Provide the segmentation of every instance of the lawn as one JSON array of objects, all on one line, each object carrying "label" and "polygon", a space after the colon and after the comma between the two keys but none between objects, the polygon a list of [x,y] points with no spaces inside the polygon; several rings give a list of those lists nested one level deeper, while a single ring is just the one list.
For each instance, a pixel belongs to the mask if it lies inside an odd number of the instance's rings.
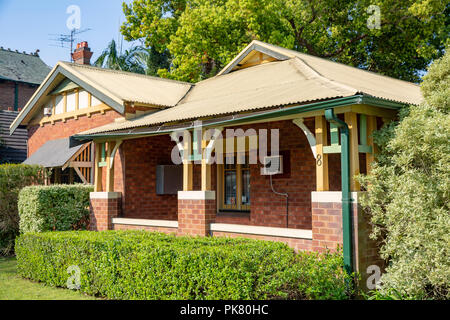
[{"label": "lawn", "polygon": [[20,278],[17,274],[16,265],[16,258],[6,258],[0,257],[0,300],[91,300],[95,298],[81,294],[82,293],[61,288],[55,288]]}]

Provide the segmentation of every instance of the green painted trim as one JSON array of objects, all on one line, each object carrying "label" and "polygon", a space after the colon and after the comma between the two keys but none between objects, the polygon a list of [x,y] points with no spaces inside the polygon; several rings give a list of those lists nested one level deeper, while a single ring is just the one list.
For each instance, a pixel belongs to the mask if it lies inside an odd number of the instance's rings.
[{"label": "green painted trim", "polygon": [[103,162],[99,162],[98,167],[106,167],[107,166],[107,162],[105,161],[101,161]]},{"label": "green painted trim", "polygon": [[361,153],[372,153],[372,147],[367,145],[359,145],[358,148],[358,152]]},{"label": "green painted trim", "polygon": [[329,146],[323,146],[323,152],[324,154],[328,154],[341,153],[341,146],[339,145],[333,145]]},{"label": "green painted trim", "polygon": [[360,140],[359,140],[361,145],[367,145],[367,116],[363,114],[358,115],[360,116],[359,127]]},{"label": "green painted trim", "polygon": [[[332,154],[341,153],[341,145],[334,145],[330,146],[324,146],[323,149],[323,153],[326,154]],[[358,152],[361,153],[372,153],[372,147],[367,145],[359,145],[358,148]]]},{"label": "green painted trim", "polygon": [[106,156],[105,147],[106,149],[105,143],[102,143],[101,146],[101,162],[105,162],[106,160]]},{"label": "green painted trim", "polygon": [[75,89],[80,87],[77,84],[70,80],[71,79],[65,78],[50,94],[50,95],[54,95],[58,94]]},{"label": "green painted trim", "polygon": [[[346,271],[350,276],[353,272],[353,247],[352,243],[353,239],[352,218],[352,201],[350,191],[350,147],[349,149],[350,138],[348,125],[343,121],[336,117],[333,109],[327,109],[325,112],[325,117],[327,121],[334,124],[340,128],[341,138],[341,146],[342,150],[341,155],[341,177],[342,199],[342,211],[343,243],[344,267]],[[349,287],[353,283],[348,283]]]},{"label": "green painted trim", "polygon": [[[202,136],[201,138],[202,132],[202,130],[198,130],[198,128],[196,129],[194,129],[192,136],[193,136],[193,140],[192,149],[193,151],[191,155],[189,155],[189,160],[192,161],[197,161],[202,160],[201,145],[199,151],[199,144],[198,146],[199,140],[201,143]],[[199,136],[200,134],[200,138]]]},{"label": "green painted trim", "polygon": [[19,102],[18,103],[19,97],[19,87],[17,82],[15,82],[14,85],[15,85],[14,88],[14,110],[16,111],[18,110]]},{"label": "green painted trim", "polygon": [[331,123],[330,124],[330,138],[331,144],[332,146],[337,145],[339,145],[339,130],[337,126],[335,124]]},{"label": "green painted trim", "polygon": [[[332,100],[323,101],[281,109],[273,110],[260,114],[244,116],[237,119],[224,120],[210,123],[205,127],[211,127],[229,124],[237,124],[249,121],[261,120],[285,116],[301,114],[305,112],[315,111],[338,107],[362,104],[368,104],[369,100],[365,99],[361,94],[349,97],[332,99]],[[74,135],[73,137],[78,140],[109,139],[138,136],[139,137],[164,134],[169,134],[174,131],[179,129],[175,129],[157,130],[145,132],[138,132],[102,133],[87,135]],[[387,106],[383,106],[382,99],[372,98],[371,96],[370,101],[371,105],[394,109],[399,109],[403,104],[391,102],[386,102]],[[192,124],[180,130],[191,130],[195,128]]]}]

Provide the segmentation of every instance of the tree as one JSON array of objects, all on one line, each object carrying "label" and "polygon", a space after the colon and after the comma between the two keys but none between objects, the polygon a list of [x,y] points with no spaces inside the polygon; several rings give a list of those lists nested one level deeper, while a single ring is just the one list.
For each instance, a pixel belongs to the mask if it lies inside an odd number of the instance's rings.
[{"label": "tree", "polygon": [[112,40],[107,47],[97,59],[94,64],[95,66],[116,70],[125,71],[156,76],[158,69],[164,68],[168,69],[170,65],[168,58],[168,54],[164,52],[160,53],[153,48],[147,48],[140,46],[134,46],[127,50],[123,53],[119,53],[115,40]]},{"label": "tree", "polygon": [[385,273],[381,276],[382,284],[379,291],[384,295],[396,295],[404,298],[423,299],[437,298],[450,299],[450,133],[450,54],[447,49],[445,56],[431,65],[421,87],[425,100],[420,106],[411,106],[403,111],[399,122],[393,123],[377,132],[374,136],[375,140],[381,147],[382,152],[377,156],[377,162],[368,176],[359,178],[368,191],[362,203],[370,214],[374,225],[372,237],[382,240],[380,253],[389,263]]},{"label": "tree", "polygon": [[[418,81],[421,75],[432,60],[442,55],[449,32],[449,7],[444,0],[361,0],[356,2],[348,0],[175,0],[134,0],[131,4],[123,4],[126,20],[120,29],[126,40],[143,40],[146,46],[151,47],[160,52],[169,51],[173,59],[172,70],[163,69],[158,72],[162,76],[182,80],[195,81],[212,76],[229,61],[253,39],[261,40],[292,49],[406,80]],[[377,30],[378,16],[380,25]]]}]

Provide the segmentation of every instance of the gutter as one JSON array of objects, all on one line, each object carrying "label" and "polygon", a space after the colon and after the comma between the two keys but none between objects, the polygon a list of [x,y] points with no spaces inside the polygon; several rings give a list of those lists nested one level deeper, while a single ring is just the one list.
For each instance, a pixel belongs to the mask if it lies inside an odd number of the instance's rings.
[{"label": "gutter", "polygon": [[[262,120],[276,117],[296,114],[300,114],[305,112],[321,110],[337,107],[361,104],[368,104],[385,108],[399,110],[404,104],[373,97],[361,95],[355,95],[348,97],[340,98],[295,106],[283,109],[272,110],[262,113],[245,115],[236,119],[221,120],[208,123],[203,125],[203,127],[210,127],[227,125],[232,124],[237,124],[251,120]],[[174,127],[166,129],[159,128],[154,130],[137,132],[132,132],[133,129],[122,129],[130,131],[126,132],[118,132],[87,134],[79,134],[72,136],[72,138],[81,141],[99,139],[114,139],[130,137],[140,137],[164,134],[169,134],[174,131],[183,130],[191,130],[196,128],[197,126],[190,124],[183,127]]]},{"label": "gutter", "polygon": [[326,120],[335,125],[340,129],[341,141],[341,173],[342,195],[343,242],[344,268],[349,275],[351,275],[353,271],[353,263],[352,254],[353,249],[352,243],[353,239],[352,218],[352,202],[350,190],[350,161],[349,138],[349,129],[347,124],[335,116],[334,109],[325,109],[325,116]]}]

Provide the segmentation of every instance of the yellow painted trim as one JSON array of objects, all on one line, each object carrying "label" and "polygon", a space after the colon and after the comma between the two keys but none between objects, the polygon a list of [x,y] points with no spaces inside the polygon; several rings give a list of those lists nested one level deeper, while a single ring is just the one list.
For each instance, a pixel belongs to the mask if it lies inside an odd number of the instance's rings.
[{"label": "yellow painted trim", "polygon": [[38,121],[32,122],[31,121],[30,125],[34,125],[38,124],[42,125],[48,123],[53,123],[53,122],[62,120],[63,121],[70,118],[74,118],[76,119],[81,116],[86,116],[90,117],[93,113],[100,112],[104,114],[107,110],[112,110],[112,108],[104,104],[101,104],[96,106],[77,110],[56,115],[48,116],[44,117]]},{"label": "yellow painted trim", "polygon": [[350,179],[350,183],[351,191],[360,191],[360,184],[353,178],[360,173],[359,161],[358,138],[358,133],[357,114],[353,112],[348,112],[350,113],[345,113],[345,121],[349,127],[350,135],[350,174],[351,178]]},{"label": "yellow painted trim", "polygon": [[324,116],[315,116],[315,126],[316,148],[316,191],[329,191],[328,162],[328,154],[323,154],[323,148],[327,143],[327,123]]}]

